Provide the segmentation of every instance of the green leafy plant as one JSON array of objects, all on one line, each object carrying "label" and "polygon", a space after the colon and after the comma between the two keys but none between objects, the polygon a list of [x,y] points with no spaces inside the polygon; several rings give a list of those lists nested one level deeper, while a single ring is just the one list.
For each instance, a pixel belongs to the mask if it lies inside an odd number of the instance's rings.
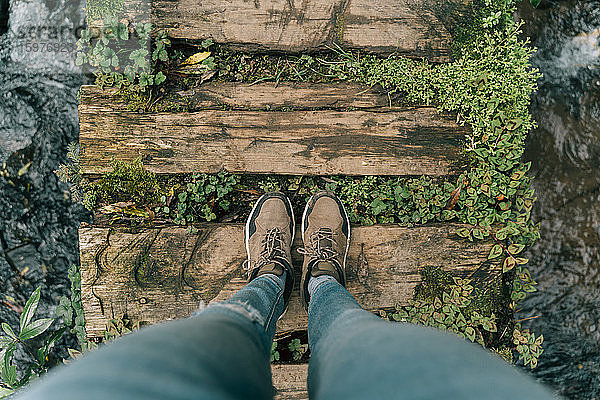
[{"label": "green leafy plant", "polygon": [[[386,319],[396,321],[420,324],[437,328],[444,331],[448,331],[491,350],[498,354],[508,361],[513,361],[512,351],[516,352],[518,358],[533,369],[537,366],[538,358],[542,353],[543,336],[537,337],[527,329],[523,329],[519,323],[513,326],[511,321],[502,321],[504,327],[502,335],[498,336],[498,327],[499,319],[494,311],[501,306],[497,303],[501,297],[499,282],[491,282],[487,288],[478,288],[474,287],[471,280],[454,277],[438,268],[428,267],[421,271],[423,282],[415,288],[415,297],[405,306],[397,305],[394,311],[381,311],[380,315]],[[510,328],[514,329],[512,337],[504,337],[504,332]]]},{"label": "green leafy plant", "polygon": [[68,163],[60,165],[58,169],[54,171],[61,181],[70,184],[69,188],[73,201],[78,202],[83,200],[85,204],[85,198],[84,189],[88,182],[82,175],[82,171],[79,158],[79,148],[76,142],[68,143],[67,150],[67,155]]},{"label": "green leafy plant", "polygon": [[288,345],[288,348],[292,354],[292,357],[294,361],[300,361],[308,349],[308,344],[302,344],[300,339],[292,339]]},{"label": "green leafy plant", "polygon": [[[489,303],[498,293],[489,294],[486,299],[474,293],[474,288],[470,279],[462,279],[458,277],[452,277],[438,269],[431,269],[422,273],[427,283],[425,292],[417,292],[416,298],[410,301],[408,306],[397,305],[395,312],[389,313],[383,312],[382,315],[387,318],[396,321],[415,323],[435,327],[441,330],[452,332],[461,337],[486,347],[484,335],[497,332],[497,319]],[[429,278],[436,275],[437,283]]]},{"label": "green leafy plant", "polygon": [[[1,382],[0,398],[8,395],[29,382],[32,377],[36,377],[46,372],[50,366],[48,358],[49,352],[56,342],[64,334],[65,328],[59,329],[47,336],[41,341],[33,340],[47,331],[54,322],[54,318],[43,318],[35,320],[33,318],[39,304],[41,287],[38,287],[30,296],[20,316],[19,328],[17,332],[13,331],[9,324],[3,322],[1,326],[5,336],[0,336],[0,372]],[[30,356],[33,361],[27,365],[21,377],[18,376],[16,366],[12,364],[15,352],[18,348],[22,349]]]},{"label": "green leafy plant", "polygon": [[542,334],[536,338],[535,334],[529,331],[529,329],[522,329],[521,325],[518,322],[515,326],[513,333],[513,342],[516,347],[515,348],[519,355],[519,360],[522,360],[525,366],[529,365],[531,369],[537,368],[538,359],[543,352],[542,344],[544,339]]},{"label": "green leafy plant", "polygon": [[[165,31],[158,31],[153,39],[151,38],[152,27],[151,23],[139,23],[129,26],[119,21],[113,16],[105,16],[99,38],[95,38],[92,30],[83,30],[77,44],[77,50],[75,63],[79,66],[87,65],[93,68],[96,79],[96,84],[101,87],[112,86],[137,91],[144,91],[149,87],[162,84],[166,80],[166,76],[159,67],[161,62],[166,62],[169,58],[167,50],[171,43]],[[154,46],[153,51],[151,47],[152,39]]]},{"label": "green leafy plant", "polygon": [[278,344],[277,340],[274,340],[272,343],[270,357],[270,362],[272,363],[280,360],[280,354],[278,350],[277,351]]},{"label": "green leafy plant", "polygon": [[117,338],[131,333],[139,329],[141,324],[138,322],[134,322],[124,317],[119,319],[111,319],[108,324],[104,333],[103,343],[106,343],[112,341]]},{"label": "green leafy plant", "polygon": [[160,198],[161,206],[155,208],[155,212],[162,215],[173,218],[175,223],[183,225],[204,220],[209,221],[216,219],[216,213],[220,211],[225,211],[229,210],[230,204],[230,196],[238,182],[239,177],[223,171],[213,175],[205,174],[193,174],[190,181],[181,187],[173,188],[169,196],[163,194]]},{"label": "green leafy plant", "polygon": [[[56,309],[56,313],[57,317],[62,318],[65,324],[76,337],[83,352],[96,347],[94,343],[88,341],[85,328],[85,319],[81,296],[81,275],[78,266],[74,264],[68,269],[68,276],[71,286],[71,292],[70,297],[62,296]],[[71,354],[73,349],[69,349]]]}]

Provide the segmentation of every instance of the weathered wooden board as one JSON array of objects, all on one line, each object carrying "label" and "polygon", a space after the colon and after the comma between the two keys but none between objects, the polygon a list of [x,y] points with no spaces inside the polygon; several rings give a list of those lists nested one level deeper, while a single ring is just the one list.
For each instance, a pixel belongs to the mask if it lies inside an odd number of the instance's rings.
[{"label": "weathered wooden board", "polygon": [[299,52],[323,50],[336,43],[346,48],[358,49],[380,53],[394,53],[419,58],[424,57],[432,61],[449,61],[452,25],[455,14],[464,8],[465,1],[453,0],[438,2],[427,0],[376,1],[370,0],[230,0],[225,2],[220,0],[157,0],[152,3],[152,21],[156,27],[166,29],[171,37],[179,39],[201,39],[212,38],[215,42],[227,44],[233,48],[248,51],[276,51]]},{"label": "weathered wooden board", "polygon": [[[413,58],[424,58],[436,62],[446,62],[452,60],[450,47],[458,21],[466,14],[467,6],[471,0],[403,0],[393,1],[353,0],[224,0],[157,0],[150,2],[142,0],[124,0],[122,10],[118,11],[119,18],[134,21],[152,22],[156,29],[166,29],[170,37],[187,42],[209,38],[234,50],[249,52],[290,52],[295,53],[328,50],[337,46],[382,54],[394,53]],[[102,25],[102,18],[88,21],[90,27],[99,29]],[[110,10],[111,16],[116,10]]]},{"label": "weathered wooden board", "polygon": [[[191,89],[169,88],[168,92],[151,101],[155,110],[175,109],[179,106],[190,112],[209,109],[220,110],[224,108],[239,110],[257,110],[261,111],[286,109],[303,110],[332,109],[342,110],[353,109],[368,109],[389,106],[390,99],[384,90],[362,85],[345,83],[266,82],[258,84],[231,82],[211,82],[200,84],[200,79],[188,78],[188,81],[197,80],[197,86]],[[104,109],[111,112],[127,111],[127,105],[118,94],[118,89],[106,88],[102,89],[95,85],[83,85],[81,89],[82,111],[92,106]]]},{"label": "weathered wooden board", "polygon": [[[438,176],[453,173],[460,155],[460,144],[467,130],[452,119],[441,115],[432,107],[393,108],[379,107],[349,111],[323,110],[267,111],[209,109],[187,113],[141,113],[124,110],[123,106],[104,101],[94,102],[99,98],[83,96],[79,111],[80,125],[81,165],[85,174],[97,174],[110,170],[110,159],[131,161],[140,156],[147,169],[162,174],[229,171],[239,173],[265,173],[319,175],[343,174],[348,175],[427,175]],[[314,94],[321,89],[305,89],[305,95],[287,95],[288,99],[308,106],[312,103],[319,106],[341,92],[325,88],[321,97]],[[221,98],[232,97],[232,103],[253,92],[248,104],[262,97],[264,105],[273,95],[273,85],[255,85],[252,90],[244,86],[243,95],[230,95],[221,91]],[[340,96],[339,104],[351,104],[355,97],[345,88],[346,96]],[[205,100],[218,106],[220,101],[213,94],[207,93]],[[365,102],[378,102],[371,95]],[[210,92],[215,93],[215,87],[211,86]]]},{"label": "weathered wooden board", "polygon": [[[170,226],[141,229],[134,233],[127,228],[81,227],[79,233],[82,280],[82,300],[85,312],[87,333],[91,337],[102,335],[108,319],[126,316],[131,320],[151,323],[188,316],[202,304],[226,299],[246,284],[241,262],[246,258],[242,224],[207,224],[198,226],[198,232],[192,235],[185,227]],[[490,274],[498,274],[499,266],[486,260],[492,244],[474,244],[458,237],[454,232],[461,225],[451,224],[437,225],[409,228],[393,225],[353,226],[351,244],[348,257],[348,289],[362,306],[370,310],[394,306],[397,302],[406,303],[413,295],[413,290],[420,280],[418,271],[425,266],[439,266],[460,276],[472,276],[476,279],[490,280]],[[279,332],[307,328],[307,317],[295,289],[287,314],[278,324]],[[369,265],[359,270],[357,260],[362,251]],[[293,255],[295,265],[301,265],[300,256],[294,248]],[[296,236],[295,249],[301,244],[300,234]]]},{"label": "weathered wooden board", "polygon": [[272,365],[272,371],[273,385],[278,390],[274,400],[308,400],[307,386],[308,364],[300,364],[296,365]]}]

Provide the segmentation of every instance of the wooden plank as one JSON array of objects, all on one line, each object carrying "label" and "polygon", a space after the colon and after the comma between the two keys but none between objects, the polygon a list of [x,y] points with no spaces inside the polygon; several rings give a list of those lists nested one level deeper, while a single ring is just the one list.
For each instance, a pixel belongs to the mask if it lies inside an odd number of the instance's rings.
[{"label": "wooden plank", "polygon": [[[184,107],[186,111],[195,111],[211,109],[218,110],[225,108],[239,110],[258,110],[262,111],[286,109],[301,110],[334,109],[340,110],[353,109],[366,109],[389,106],[390,99],[384,90],[363,85],[344,83],[267,82],[258,84],[231,82],[212,82],[200,84],[200,78],[186,78],[190,81],[197,81],[199,85],[191,89],[171,88],[153,103],[156,110],[173,109]],[[112,112],[129,110],[115,88],[100,88],[95,85],[83,85],[81,89],[81,103],[84,111],[89,107],[96,107]],[[195,86],[192,82],[188,86]]]},{"label": "wooden plank", "polygon": [[[319,175],[343,174],[348,175],[446,175],[456,171],[456,161],[461,158],[460,144],[467,130],[450,118],[442,116],[432,107],[392,108],[380,107],[347,111],[330,110],[246,111],[210,109],[188,113],[140,113],[126,110],[109,102],[93,103],[95,97],[83,97],[79,110],[80,125],[81,163],[84,174],[97,174],[110,171],[110,159],[131,161],[140,156],[146,168],[160,174],[203,172],[217,172],[223,169],[237,173],[265,173]],[[249,103],[260,97],[264,104],[273,92],[273,86],[256,85],[253,89],[255,93]],[[319,89],[310,89],[302,96],[305,107],[311,104],[309,95]],[[324,94],[314,103],[318,107],[329,94]],[[354,102],[350,94],[338,104]],[[240,96],[232,96],[233,101],[237,101]],[[246,87],[244,93],[253,92]]]},{"label": "wooden plank", "polygon": [[308,364],[287,364],[285,365],[272,365],[272,370],[273,386],[277,389],[277,393],[275,396],[275,400],[308,400],[307,386]]},{"label": "wooden plank", "polygon": [[[156,0],[151,3],[141,0],[124,0],[122,9],[118,13],[118,18],[139,22],[152,22],[157,29],[166,29],[170,37],[188,43],[208,38],[233,50],[248,52],[284,52],[299,53],[329,50],[335,46],[380,54],[396,54],[414,58],[423,58],[436,62],[447,62],[451,60],[450,46],[456,28],[467,11],[470,0],[402,0],[391,2],[375,2],[371,0],[268,0],[230,0],[226,2],[218,0]],[[88,20],[88,26],[97,30],[102,27],[102,19]],[[117,11],[111,9],[110,16]]]},{"label": "wooden plank", "polygon": [[347,48],[387,54],[394,53],[417,58],[423,57],[432,61],[445,62],[450,60],[450,44],[452,40],[452,21],[464,8],[465,1],[455,0],[436,2],[429,0],[402,0],[398,1],[346,0],[230,0],[226,2],[219,0],[157,0],[152,3],[152,21],[156,27],[168,30],[170,36],[176,39],[195,40],[211,38],[216,42],[226,44],[234,49],[245,51],[270,51],[303,52],[326,50],[335,43]]},{"label": "wooden plank", "polygon": [[[126,315],[129,319],[147,324],[165,320],[187,317],[202,304],[226,299],[246,284],[242,264],[246,256],[243,238],[243,224],[205,224],[198,226],[198,233],[191,234],[185,227],[171,226],[143,228],[131,233],[129,228],[88,226],[80,228],[79,233],[82,280],[82,299],[85,312],[87,333],[90,337],[101,336],[108,320]],[[491,243],[472,243],[458,237],[454,232],[461,225],[453,224],[436,225],[408,228],[392,225],[354,226],[352,233],[352,240],[348,256],[348,289],[362,306],[370,310],[394,306],[397,302],[406,303],[413,295],[413,289],[420,282],[419,269],[428,266],[439,266],[459,276],[471,276],[476,279],[489,280],[491,275],[499,272],[499,264],[487,261]],[[288,312],[278,324],[278,332],[307,329],[307,316],[301,304],[296,288]],[[301,265],[300,256],[295,249],[302,244],[298,233],[292,253],[295,265]],[[362,251],[369,265],[358,272],[358,258]]]}]

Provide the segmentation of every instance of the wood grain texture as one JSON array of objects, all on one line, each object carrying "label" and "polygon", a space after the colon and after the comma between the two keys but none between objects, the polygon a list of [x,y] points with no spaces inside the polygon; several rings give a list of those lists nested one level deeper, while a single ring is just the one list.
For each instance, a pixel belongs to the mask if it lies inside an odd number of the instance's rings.
[{"label": "wood grain texture", "polygon": [[308,400],[307,385],[308,364],[300,364],[296,365],[271,365],[272,372],[273,386],[277,389],[277,393],[275,396],[275,400]]},{"label": "wood grain texture", "polygon": [[[192,234],[184,227],[170,226],[146,228],[131,233],[129,228],[81,227],[79,233],[82,280],[82,300],[85,312],[87,333],[91,337],[101,336],[109,319],[124,317],[146,324],[188,316],[202,304],[226,299],[246,284],[241,262],[246,258],[242,224],[206,224],[198,226],[198,233]],[[413,290],[420,280],[419,269],[428,266],[439,266],[459,276],[471,276],[477,280],[490,280],[490,274],[498,273],[500,265],[486,261],[491,244],[474,244],[458,237],[454,232],[460,225],[444,224],[410,228],[393,225],[354,226],[348,258],[348,289],[362,306],[370,310],[394,306],[397,302],[406,303],[413,295]],[[278,323],[278,332],[306,329],[308,320],[295,288],[287,314]],[[357,259],[362,252],[368,263],[366,269],[359,270]],[[294,248],[292,252],[295,265],[301,265],[300,256]],[[301,245],[299,233],[293,247]]]},{"label": "wood grain texture", "polygon": [[[96,174],[110,171],[110,159],[131,161],[140,156],[146,168],[160,174],[203,172],[213,173],[223,169],[237,173],[264,173],[318,175],[446,175],[456,171],[456,163],[460,158],[460,144],[467,130],[448,117],[442,116],[432,107],[392,108],[380,107],[359,109],[351,111],[323,110],[268,111],[207,109],[186,113],[141,113],[125,110],[123,106],[107,101],[98,101],[96,96],[83,96],[79,107],[81,156],[81,166],[85,174]],[[304,95],[288,95],[289,101],[297,101],[307,108],[318,107],[340,94],[337,104],[351,104],[358,101],[347,88],[339,89],[347,95],[320,87],[304,90]],[[273,95],[273,85],[257,85],[251,90],[245,86],[243,93],[254,93],[248,104],[261,97],[264,105]],[[224,91],[219,98],[231,98],[231,102],[239,101],[241,95],[231,95]],[[205,102],[217,105],[219,101],[214,94],[206,94]],[[372,96],[362,104],[379,101]],[[320,97],[314,94],[321,89],[325,90]]]},{"label": "wood grain texture", "polygon": [[[199,78],[187,78],[189,86],[195,86],[193,89],[171,88],[153,103],[156,110],[172,109],[180,106],[187,111],[232,109],[239,110],[258,110],[262,111],[284,109],[304,110],[333,109],[341,110],[350,109],[366,109],[389,106],[390,99],[384,90],[356,84],[342,83],[268,82],[257,84],[230,82],[211,82],[200,84]],[[81,89],[81,102],[84,108],[92,106],[112,111],[127,111],[127,104],[123,102],[116,89],[110,88],[102,89],[95,85],[83,85]],[[192,82],[197,81],[196,87]]]},{"label": "wood grain texture", "polygon": [[301,52],[325,50],[335,43],[347,48],[387,54],[394,53],[416,58],[424,57],[432,61],[444,62],[449,61],[453,14],[464,8],[464,1],[450,0],[439,2],[428,0],[373,1],[369,0],[230,0],[226,2],[219,0],[157,0],[152,3],[152,21],[156,27],[168,30],[170,37],[177,39],[195,40],[211,38],[215,41],[243,51],[270,51]]}]

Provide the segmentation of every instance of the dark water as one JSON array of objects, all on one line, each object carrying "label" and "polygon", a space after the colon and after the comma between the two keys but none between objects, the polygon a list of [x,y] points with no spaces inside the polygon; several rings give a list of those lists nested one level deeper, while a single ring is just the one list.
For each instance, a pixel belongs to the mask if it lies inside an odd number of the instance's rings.
[{"label": "dark water", "polygon": [[[533,100],[532,112],[541,126],[530,135],[525,158],[532,160],[538,201],[533,216],[541,223],[542,237],[530,251],[530,267],[539,283],[539,291],[526,300],[519,314],[521,318],[540,316],[525,323],[545,336],[546,350],[534,375],[567,397],[575,399],[600,399],[600,264],[598,256],[600,229],[600,2],[596,1],[544,2],[535,13],[524,1],[519,14],[527,20],[526,33],[539,49],[533,62],[545,75]],[[26,298],[37,285],[43,285],[43,295],[40,315],[51,315],[60,295],[68,293],[66,271],[70,263],[78,263],[77,226],[89,216],[84,209],[70,201],[67,187],[59,182],[52,172],[66,159],[66,145],[78,138],[76,92],[85,79],[73,65],[70,52],[34,51],[27,43],[58,43],[64,46],[75,44],[74,29],[83,24],[83,2],[58,0],[11,0],[8,18],[5,13],[7,0],[0,0],[0,165],[7,164],[0,178],[0,320],[15,324],[19,317],[9,304],[24,304]]]},{"label": "dark water", "polygon": [[541,223],[542,237],[530,251],[530,267],[539,284],[538,291],[524,302],[520,317],[541,316],[530,323],[534,331],[544,333],[546,350],[534,375],[553,385],[565,396],[574,399],[600,399],[600,260],[598,252],[600,247],[600,1],[542,2],[542,7],[534,12],[523,2],[520,14],[526,20],[525,33],[539,49],[532,62],[545,74],[539,85],[540,89],[533,99],[532,112],[540,127],[530,134],[525,157],[533,161],[534,184],[538,200],[534,212],[534,219]]}]

